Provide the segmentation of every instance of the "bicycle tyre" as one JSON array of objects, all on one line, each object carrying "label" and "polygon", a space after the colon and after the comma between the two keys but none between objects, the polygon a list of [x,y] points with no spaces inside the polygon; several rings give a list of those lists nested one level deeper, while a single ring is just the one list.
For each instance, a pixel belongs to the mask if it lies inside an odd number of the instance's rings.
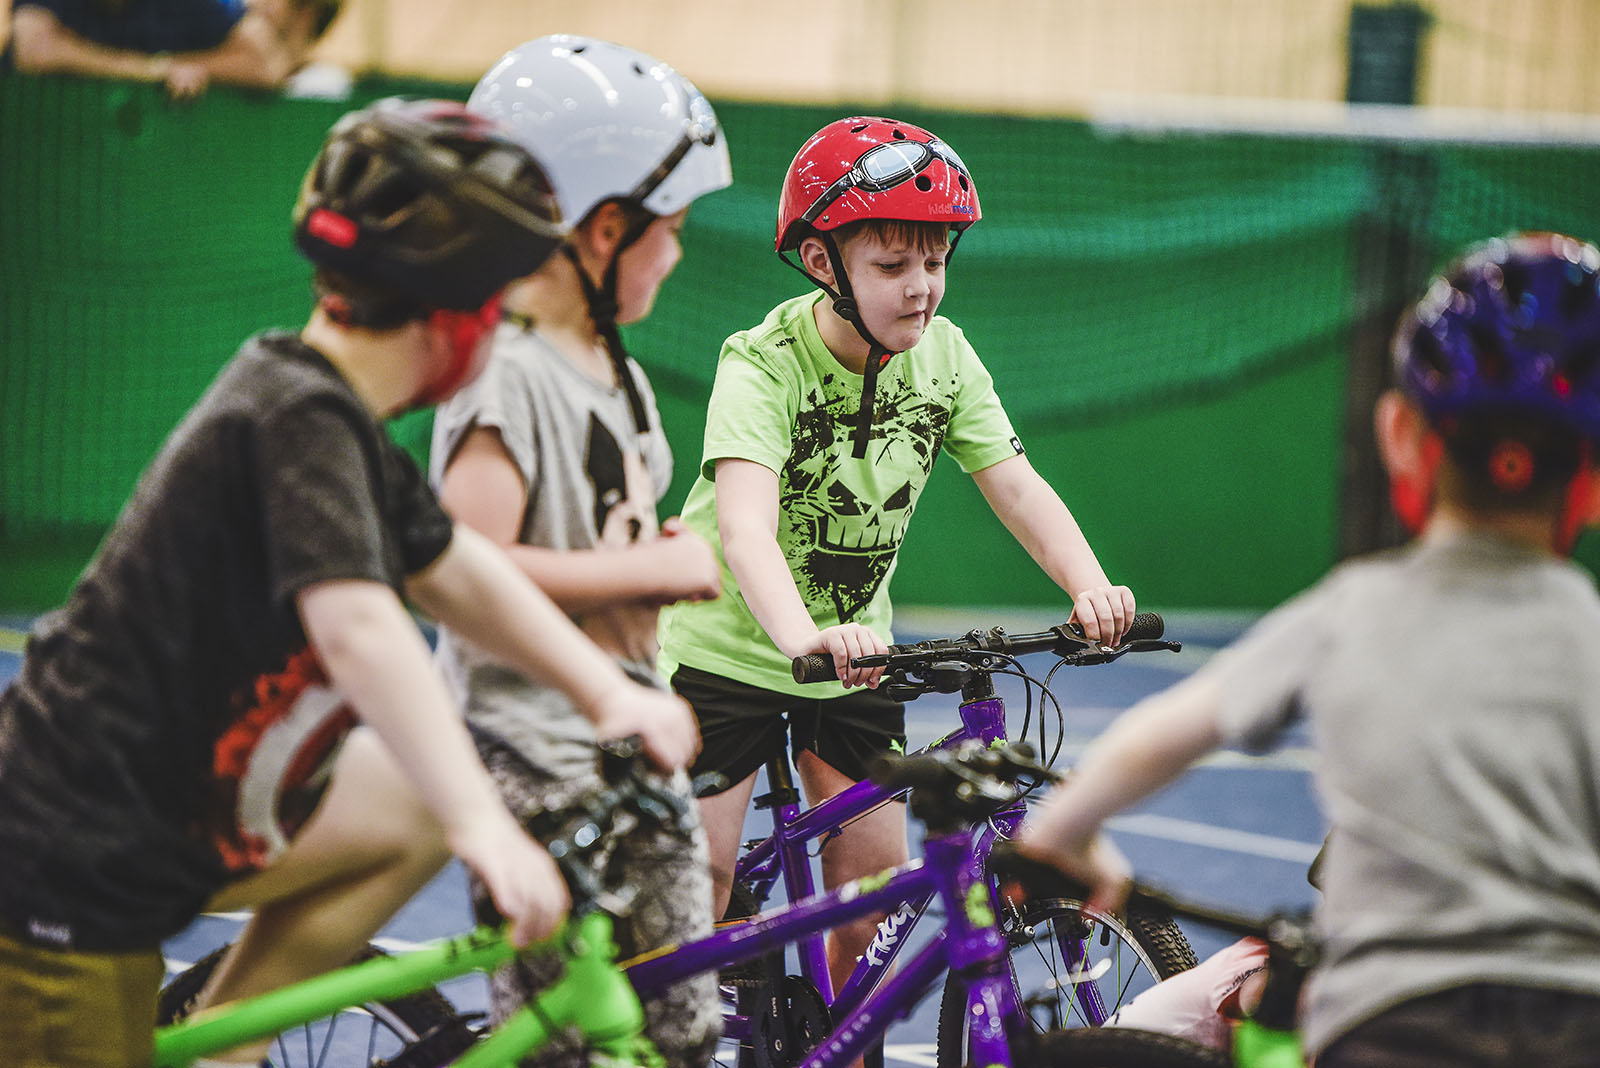
[{"label": "bicycle tyre", "polygon": [[1224,1052],[1172,1035],[1121,1027],[1083,1028],[1056,1032],[1042,1038],[1033,1062],[1043,1068],[1230,1068],[1233,1059]]},{"label": "bicycle tyre", "polygon": [[[1074,985],[1065,977],[1065,965],[1051,952],[1055,936],[1078,937],[1087,944],[1099,943],[1110,951],[1096,956],[1110,971],[1110,982],[1093,979],[1108,1013],[1154,983],[1194,966],[1198,961],[1185,936],[1169,916],[1137,909],[1129,911],[1125,919],[1083,912],[1083,902],[1067,897],[1039,897],[1006,908],[1002,924],[1008,943],[1008,965],[1018,1001],[1028,1013],[1038,1034],[1067,1029],[1096,1029],[1099,1021],[1085,1018],[1073,1000]],[[967,1061],[967,993],[965,981],[953,973],[947,976],[940,1004],[936,1042],[936,1068],[961,1068]],[[1018,952],[1023,951],[1020,976]],[[1035,937],[1043,927],[1045,938]]]},{"label": "bicycle tyre", "polygon": [[[440,1068],[454,1060],[479,1038],[470,1018],[459,1013],[453,1003],[436,989],[430,989],[365,1005],[276,1037],[269,1052],[269,1062],[276,1068]],[[231,944],[225,944],[178,974],[162,988],[158,1001],[158,1024],[169,1024],[183,1014],[189,1002],[200,992]],[[349,963],[358,963],[388,955],[371,944]]]}]

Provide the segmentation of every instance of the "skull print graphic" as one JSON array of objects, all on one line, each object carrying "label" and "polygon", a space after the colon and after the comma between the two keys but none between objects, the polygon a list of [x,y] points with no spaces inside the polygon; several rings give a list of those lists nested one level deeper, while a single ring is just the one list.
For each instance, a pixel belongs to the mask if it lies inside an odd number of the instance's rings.
[{"label": "skull print graphic", "polygon": [[[822,390],[811,391],[796,421],[791,451],[781,479],[780,521],[790,536],[779,541],[790,546],[790,568],[806,603],[832,602],[842,623],[850,621],[870,602],[888,576],[923,485],[942,443],[951,412],[945,405],[915,393],[899,382],[883,382],[876,399],[873,437],[865,458],[857,461],[850,456],[849,439],[856,400],[846,389],[834,394],[835,380],[825,377]],[[907,478],[913,469],[921,469],[919,478]]]}]

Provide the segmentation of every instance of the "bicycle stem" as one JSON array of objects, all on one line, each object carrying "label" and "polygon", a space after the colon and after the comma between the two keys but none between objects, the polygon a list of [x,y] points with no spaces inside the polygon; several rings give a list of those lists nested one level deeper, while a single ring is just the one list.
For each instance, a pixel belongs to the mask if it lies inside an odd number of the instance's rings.
[{"label": "bicycle stem", "polygon": [[615,963],[616,952],[611,918],[600,911],[584,915],[568,938],[565,970],[560,981],[537,996],[532,1005],[523,1007],[455,1062],[456,1068],[511,1068],[530,1050],[540,1048],[553,1032],[575,1024],[592,1045],[605,1051],[616,1064],[658,1068],[664,1062],[643,1034],[644,1012],[635,991]]}]

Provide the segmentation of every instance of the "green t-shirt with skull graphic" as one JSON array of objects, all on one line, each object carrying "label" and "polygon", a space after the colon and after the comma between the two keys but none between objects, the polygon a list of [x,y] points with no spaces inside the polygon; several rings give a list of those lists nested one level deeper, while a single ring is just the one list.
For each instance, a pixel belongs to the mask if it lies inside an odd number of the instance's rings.
[{"label": "green t-shirt with skull graphic", "polygon": [[777,306],[758,327],[735,334],[724,343],[708,410],[702,464],[683,511],[684,522],[715,548],[721,565],[722,595],[713,601],[673,604],[661,614],[662,670],[666,676],[683,664],[771,690],[822,698],[845,692],[839,684],[796,685],[789,665],[749,610],[720,551],[713,472],[719,459],[734,458],[757,462],[779,475],[778,539],[803,602],[819,629],[845,622],[861,623],[892,642],[890,588],[898,550],[938,452],[944,449],[969,474],[1023,452],[987,371],[956,325],[934,316],[919,343],[881,367],[875,392],[875,421],[865,458],[854,458],[851,440],[864,379],[844,369],[822,342],[812,313],[821,293],[791,299]]}]

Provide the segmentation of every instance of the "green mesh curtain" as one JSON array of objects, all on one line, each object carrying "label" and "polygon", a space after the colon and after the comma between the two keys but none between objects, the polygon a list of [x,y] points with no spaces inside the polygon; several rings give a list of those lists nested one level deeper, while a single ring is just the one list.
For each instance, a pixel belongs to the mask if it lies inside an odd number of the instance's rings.
[{"label": "green mesh curtain", "polygon": [[[1460,243],[1519,226],[1600,235],[1600,204],[1591,191],[1600,148],[1549,146],[1400,145],[1239,133],[1203,135],[1104,134],[1081,122],[896,111],[935,130],[964,156],[977,182],[985,217],[960,243],[943,311],[961,325],[988,365],[1038,468],[1060,488],[1115,578],[1131,583],[1147,605],[1267,606],[1313,579],[1336,558],[1345,368],[1352,330],[1399,299],[1361,277],[1363,242],[1399,236],[1430,265]],[[56,599],[164,436],[246,335],[267,325],[298,326],[308,312],[308,269],[290,247],[287,218],[303,170],[335,117],[396,85],[364,84],[350,103],[293,101],[216,89],[192,107],[173,107],[152,87],[0,75],[0,559],[0,608]],[[686,229],[684,260],[628,343],[652,373],[679,465],[666,508],[679,506],[698,462],[703,410],[721,341],[806,285],[771,253],[776,195],[787,163],[808,134],[849,110],[721,103],[736,184],[696,205]],[[896,579],[901,603],[1058,603],[1061,599],[990,516],[968,482],[944,464],[923,500]],[[419,454],[427,449],[427,414],[400,420],[395,433]],[[401,86],[461,98],[466,88]],[[960,545],[964,566],[949,567],[949,547]]]},{"label": "green mesh curtain", "polygon": [[[929,125],[961,153],[975,176],[984,216],[958,246],[943,312],[960,324],[989,364],[1014,417],[1023,422],[1102,417],[1158,398],[1237,380],[1249,370],[1336,340],[1348,317],[1350,227],[1371,199],[1361,149],[1349,144],[1233,137],[1200,140],[1104,138],[1085,124],[900,111],[899,116]],[[776,194],[788,163],[804,138],[839,112],[726,105],[721,108],[734,156],[736,185],[691,212],[685,259],[650,319],[635,330],[642,349],[692,353],[672,366],[686,380],[709,384],[721,338],[733,327],[754,324],[768,305],[805,288],[804,280],[778,262],[772,251]]]},{"label": "green mesh curtain", "polygon": [[94,82],[9,76],[0,81],[0,344],[0,538],[24,537],[108,523],[153,450],[247,333],[266,324],[299,324],[307,311],[309,273],[290,245],[287,221],[299,178],[341,106],[294,104],[217,92],[188,109],[168,106],[156,89]]}]

